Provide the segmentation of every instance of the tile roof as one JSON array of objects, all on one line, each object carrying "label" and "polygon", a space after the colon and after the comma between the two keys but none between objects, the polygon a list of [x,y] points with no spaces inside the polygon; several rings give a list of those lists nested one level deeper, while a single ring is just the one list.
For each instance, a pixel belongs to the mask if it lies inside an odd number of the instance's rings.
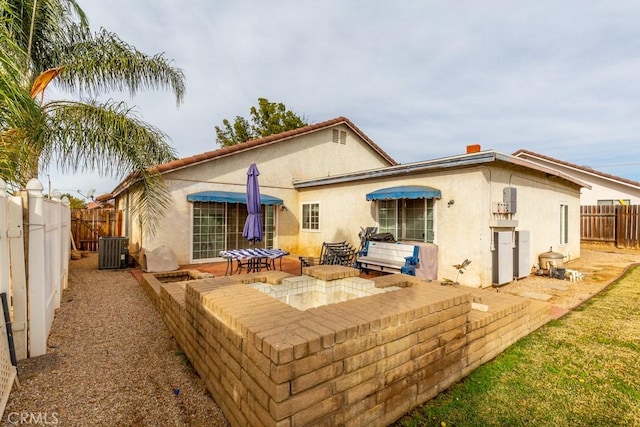
[{"label": "tile roof", "polygon": [[398,163],[393,159],[351,122],[351,121],[344,117],[339,117],[334,119],[306,126],[292,130],[272,135],[262,138],[250,140],[245,142],[188,157],[183,158],[167,163],[156,166],[157,171],[162,173],[177,169],[220,157],[244,151],[261,146],[270,144],[335,126],[339,124],[345,124],[349,127],[365,141],[380,155],[393,165]]},{"label": "tile roof", "polygon": [[579,170],[588,174],[599,176],[603,178],[616,181],[636,187],[640,187],[640,182],[609,174],[598,171],[589,167],[582,166],[537,153],[524,149],[520,149],[513,153],[513,156],[518,157],[522,154],[561,165],[570,168]]},{"label": "tile roof", "polygon": [[[361,138],[377,153],[392,165],[397,165],[398,163],[348,119],[342,116],[333,119],[302,127],[292,130],[249,141],[187,157],[182,158],[166,163],[154,166],[155,170],[160,173],[165,173],[214,159],[219,158],[286,140],[332,127],[341,124],[346,125]],[[132,173],[126,178],[112,191],[111,196],[115,197],[127,188],[132,183],[131,180],[136,174]]]}]

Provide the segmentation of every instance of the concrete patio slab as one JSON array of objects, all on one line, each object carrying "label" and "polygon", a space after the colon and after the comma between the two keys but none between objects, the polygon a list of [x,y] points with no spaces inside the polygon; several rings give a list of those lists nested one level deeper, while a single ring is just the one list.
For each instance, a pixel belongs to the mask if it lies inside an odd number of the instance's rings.
[{"label": "concrete patio slab", "polygon": [[561,291],[565,291],[569,290],[569,287],[565,285],[555,284],[544,284],[542,285],[544,288],[551,289]]},{"label": "concrete patio slab", "polygon": [[526,291],[528,292],[523,292],[519,295],[526,298],[528,298],[543,301],[547,301],[553,297],[552,295],[534,292]]}]

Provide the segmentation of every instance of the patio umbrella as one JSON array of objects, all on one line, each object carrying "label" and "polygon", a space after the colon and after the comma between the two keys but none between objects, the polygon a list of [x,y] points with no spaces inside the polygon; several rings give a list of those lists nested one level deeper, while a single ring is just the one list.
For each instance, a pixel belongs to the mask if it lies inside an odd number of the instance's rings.
[{"label": "patio umbrella", "polygon": [[254,243],[263,239],[263,231],[261,213],[261,209],[260,192],[258,180],[259,172],[255,163],[252,163],[247,172],[247,182],[246,187],[248,216],[245,222],[243,233],[243,237]]}]

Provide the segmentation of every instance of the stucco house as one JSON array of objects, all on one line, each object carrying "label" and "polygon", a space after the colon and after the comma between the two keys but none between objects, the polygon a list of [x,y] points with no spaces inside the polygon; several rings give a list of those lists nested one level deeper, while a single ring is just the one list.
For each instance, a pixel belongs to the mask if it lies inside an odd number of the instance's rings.
[{"label": "stucco house", "polygon": [[[299,247],[300,219],[298,193],[293,184],[294,179],[337,175],[357,170],[374,169],[398,164],[350,121],[342,116],[334,119],[266,137],[184,158],[157,166],[173,198],[173,205],[154,235],[144,235],[131,211],[131,182],[125,178],[108,197],[115,199],[117,209],[122,212],[122,235],[129,236],[131,243],[149,251],[160,246],[168,246],[174,251],[180,264],[217,261],[220,250],[249,247],[249,243],[241,237],[246,215],[246,173],[250,163],[256,163],[260,172],[259,181],[262,198],[265,238],[261,245],[265,247],[278,247],[293,253],[303,253],[306,248]],[[351,237],[351,229],[327,237],[332,239]]]},{"label": "stucco house", "polygon": [[582,166],[560,160],[555,158],[530,151],[521,148],[512,155],[557,170],[573,177],[589,185],[590,187],[584,187],[581,193],[581,205],[617,205],[621,204],[630,205],[636,205],[640,204],[640,182],[638,182],[598,171],[586,166]]},{"label": "stucco house", "polygon": [[[388,231],[401,240],[434,243],[437,247],[438,277],[455,279],[457,270],[453,266],[467,259],[472,261],[461,280],[467,286],[482,287],[509,282],[515,277],[496,278],[502,262],[522,264],[508,269],[520,277],[528,276],[539,254],[553,249],[569,258],[580,257],[579,201],[580,189],[584,184],[566,175],[509,155],[490,150],[340,175],[295,181],[294,187],[299,191],[299,205],[318,204],[321,216],[318,230],[300,230],[301,247],[317,247],[335,231],[354,224],[377,225],[381,231]],[[377,198],[376,194],[400,186],[410,186],[417,189],[414,194],[398,193],[403,195],[396,198]],[[520,235],[528,241],[525,248],[517,248]],[[506,234],[506,255],[501,240]],[[517,255],[511,251],[522,249]]]},{"label": "stucco house", "polygon": [[400,165],[345,117],[335,119],[157,166],[173,196],[174,205],[154,236],[144,236],[129,212],[129,187],[126,180],[113,191],[117,209],[123,211],[123,234],[148,251],[162,245],[171,247],[181,264],[216,261],[220,250],[247,247],[241,235],[246,213],[244,194],[247,168],[253,161],[258,167],[266,235],[263,246],[281,248],[295,254],[316,255],[323,242],[348,241],[357,246],[360,227],[377,226],[381,232],[390,232],[399,240],[436,247],[437,278],[455,278],[457,270],[453,266],[468,258],[471,262],[460,281],[467,286],[486,287],[528,275],[539,254],[552,248],[570,258],[580,257],[580,189],[589,185],[564,173],[524,159],[494,151],[474,150],[455,156]]}]

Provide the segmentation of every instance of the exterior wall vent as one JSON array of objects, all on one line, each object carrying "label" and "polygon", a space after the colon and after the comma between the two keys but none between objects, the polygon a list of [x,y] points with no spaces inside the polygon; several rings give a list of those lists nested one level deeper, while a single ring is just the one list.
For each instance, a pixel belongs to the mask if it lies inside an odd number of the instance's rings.
[{"label": "exterior wall vent", "polygon": [[347,132],[336,129],[332,129],[332,142],[336,143],[345,144],[346,144],[346,142]]}]

